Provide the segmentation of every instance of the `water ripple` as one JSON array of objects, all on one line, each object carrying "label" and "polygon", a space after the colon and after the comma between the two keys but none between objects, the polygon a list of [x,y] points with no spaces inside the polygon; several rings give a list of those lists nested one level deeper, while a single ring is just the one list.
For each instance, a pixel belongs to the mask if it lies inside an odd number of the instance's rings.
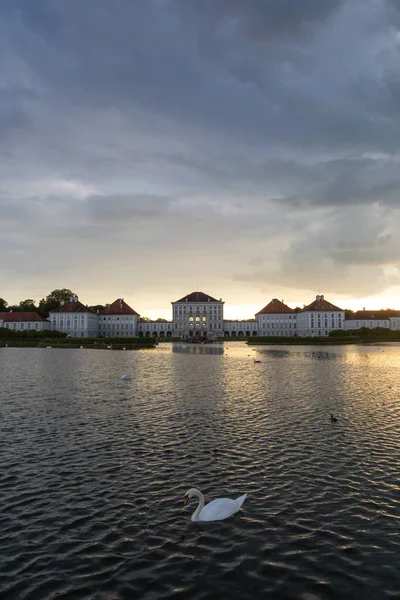
[{"label": "water ripple", "polygon": [[[0,574],[0,597],[7,599],[128,599],[256,597],[316,599],[399,597],[400,453],[400,346],[368,347],[257,347],[252,354],[247,346],[230,342],[227,346],[196,347],[163,345],[152,351],[117,353],[87,350],[0,349]],[[208,499],[249,493],[242,511],[230,519],[216,523],[194,524],[189,519],[194,506],[184,510],[182,500],[187,487],[198,486]],[[120,381],[121,372],[133,375],[130,381]],[[338,423],[329,422],[330,412],[338,417]]]}]

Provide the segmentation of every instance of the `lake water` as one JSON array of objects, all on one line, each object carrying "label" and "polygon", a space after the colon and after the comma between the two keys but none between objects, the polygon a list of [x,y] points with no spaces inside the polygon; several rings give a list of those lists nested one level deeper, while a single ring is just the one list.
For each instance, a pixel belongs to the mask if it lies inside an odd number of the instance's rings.
[{"label": "lake water", "polygon": [[[205,346],[159,345],[156,349],[133,352],[60,349],[0,349],[0,598],[21,600],[72,599],[113,599],[216,598],[384,599],[400,597],[400,346],[259,346],[254,350],[243,343]],[[228,520],[214,523],[192,523],[190,517],[197,503],[182,506],[185,493],[190,486],[200,488],[207,500],[249,494],[242,510]],[[132,375],[131,381],[119,380],[124,373]],[[330,412],[339,419],[330,423]]]}]

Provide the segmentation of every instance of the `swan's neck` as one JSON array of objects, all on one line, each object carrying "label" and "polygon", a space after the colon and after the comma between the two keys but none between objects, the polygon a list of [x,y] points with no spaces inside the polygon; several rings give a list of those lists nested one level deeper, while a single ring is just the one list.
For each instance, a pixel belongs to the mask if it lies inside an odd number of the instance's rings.
[{"label": "swan's neck", "polygon": [[193,495],[199,498],[199,503],[196,509],[191,518],[193,522],[200,520],[199,519],[200,514],[204,506],[204,497],[202,493],[198,490],[197,489]]}]

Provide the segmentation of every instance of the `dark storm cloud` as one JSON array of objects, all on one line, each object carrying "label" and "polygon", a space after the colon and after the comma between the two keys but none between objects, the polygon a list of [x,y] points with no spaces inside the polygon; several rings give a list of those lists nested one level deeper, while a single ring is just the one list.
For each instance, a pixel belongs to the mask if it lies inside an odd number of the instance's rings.
[{"label": "dark storm cloud", "polygon": [[233,20],[241,31],[252,39],[258,41],[263,41],[271,37],[288,36],[292,37],[302,32],[304,26],[315,24],[325,20],[337,10],[344,0],[333,0],[329,2],[321,2],[317,0],[304,0],[300,3],[296,0],[253,0],[249,2],[242,0],[204,0],[200,2],[193,0],[179,0],[180,8],[184,13],[194,15],[196,19],[200,19],[209,26],[217,26]]},{"label": "dark storm cloud", "polygon": [[[206,233],[209,246],[202,249],[203,261],[221,244],[228,250],[220,269],[234,271],[236,279],[258,283],[266,278],[278,284],[313,287],[321,270],[339,287],[341,277],[348,292],[368,279],[368,290],[384,285],[383,269],[396,259],[400,201],[400,129],[399,4],[394,0],[124,0],[115,3],[105,0],[5,0],[0,7],[0,137],[2,144],[0,150],[0,251],[37,246],[43,260],[56,237],[60,265],[63,251],[70,257],[101,235],[98,254],[107,246],[106,259],[118,263],[118,232],[122,248],[136,250],[135,241],[157,232],[157,238],[148,253],[177,259],[173,243],[167,249],[161,244],[164,233],[188,242],[188,253]],[[178,266],[177,277],[192,271]],[[18,251],[10,257],[18,267]]]},{"label": "dark storm cloud", "polygon": [[[319,51],[317,31],[340,12],[344,2],[243,2],[230,1],[212,2],[119,2],[117,6],[101,0],[55,2],[24,3],[9,13],[9,27],[14,33],[13,44],[43,85],[50,88],[56,101],[69,101],[82,107],[100,108],[112,106],[128,112],[136,103],[197,127],[212,127],[224,134],[259,143],[264,140],[295,144],[344,146],[350,140],[360,148],[371,148],[371,140],[387,149],[399,144],[396,132],[385,123],[374,123],[365,112],[338,105],[335,89],[328,103],[323,99],[313,72]],[[314,25],[305,38],[296,36],[308,25]],[[305,90],[299,80],[305,77],[309,81]],[[298,62],[304,53],[305,66]],[[245,33],[258,32],[255,37]]]}]

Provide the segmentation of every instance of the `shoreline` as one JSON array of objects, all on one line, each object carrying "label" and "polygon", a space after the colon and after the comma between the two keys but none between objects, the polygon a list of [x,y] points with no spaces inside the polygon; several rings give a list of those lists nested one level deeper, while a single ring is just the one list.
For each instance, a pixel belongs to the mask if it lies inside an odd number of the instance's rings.
[{"label": "shoreline", "polygon": [[19,342],[14,341],[10,342],[0,343],[0,348],[26,348],[57,349],[79,349],[102,350],[118,350],[122,351],[124,350],[154,349],[155,344],[100,344],[89,344],[85,345],[84,343],[75,344],[71,343],[66,344],[62,343],[53,343],[51,342],[47,343]]}]

